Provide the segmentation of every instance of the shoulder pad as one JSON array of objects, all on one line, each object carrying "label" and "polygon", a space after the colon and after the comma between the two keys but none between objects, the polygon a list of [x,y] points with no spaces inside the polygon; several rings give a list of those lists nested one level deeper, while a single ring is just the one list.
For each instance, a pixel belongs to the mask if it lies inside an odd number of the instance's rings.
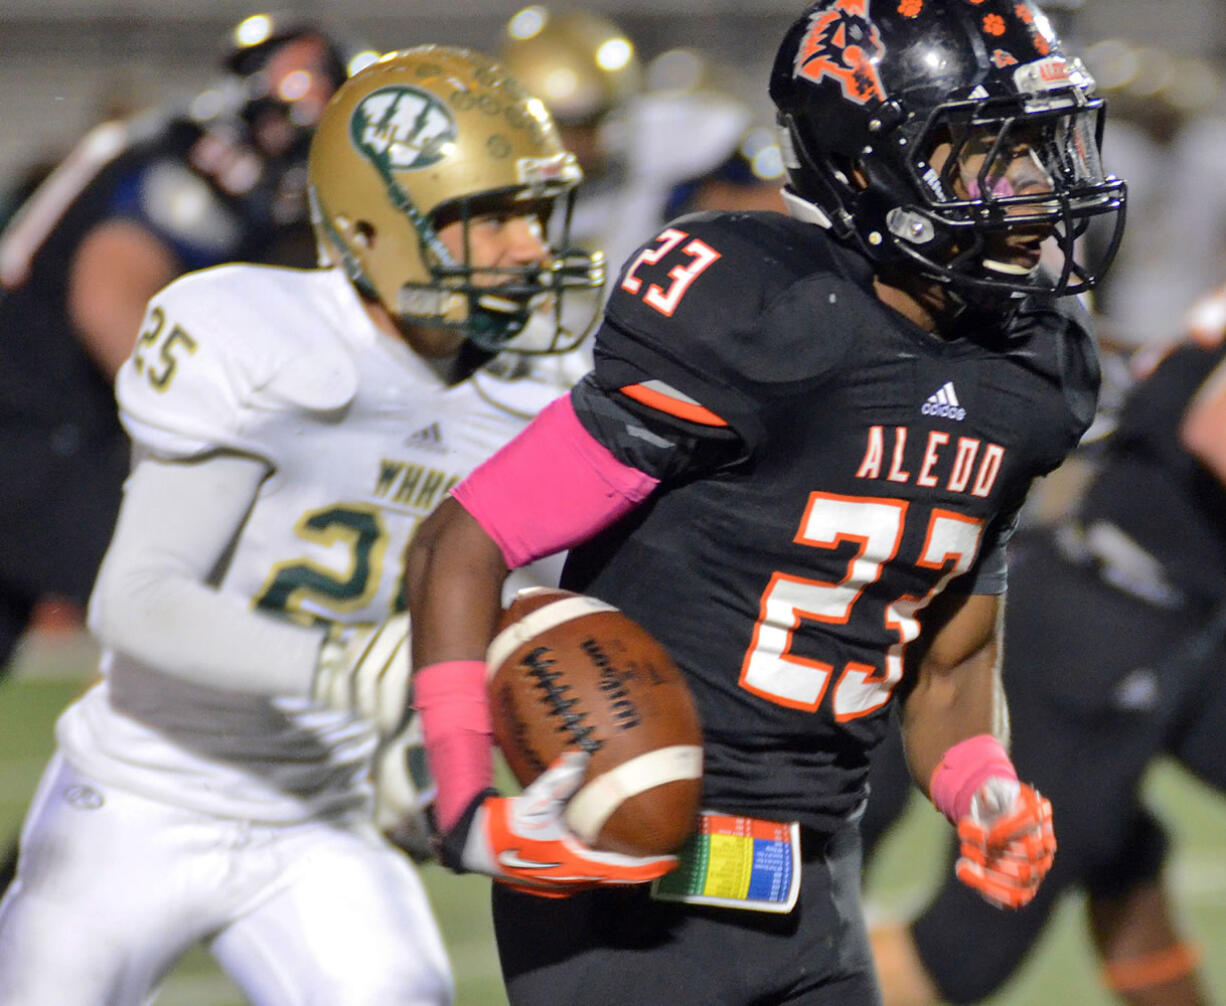
[{"label": "shoulder pad", "polygon": [[662,231],[630,261],[616,283],[606,308],[606,322],[597,337],[597,345],[618,353],[612,343],[630,341],[719,379],[771,385],[819,374],[843,354],[843,346],[854,330],[848,319],[856,310],[857,301],[872,295],[871,278],[849,269],[821,228],[797,222],[777,213],[702,213],[679,218]]},{"label": "shoulder pad", "polygon": [[1009,353],[1023,360],[1028,368],[1045,374],[1062,388],[1072,427],[1075,431],[1074,443],[1083,435],[1093,421],[1101,375],[1096,341],[1091,317],[1083,305],[1074,297],[1035,296],[1026,299],[1013,314],[1008,323]]},{"label": "shoulder pad", "polygon": [[597,379],[612,390],[657,381],[736,429],[747,444],[757,435],[757,412],[789,386],[823,380],[844,357],[856,334],[857,301],[867,297],[860,275],[847,271],[822,230],[774,213],[705,213],[679,218],[662,231],[629,262],[614,287],[595,346]]},{"label": "shoulder pad", "polygon": [[847,263],[822,229],[772,212],[704,212],[675,219],[627,261],[611,288],[606,315],[621,326],[636,331],[728,331],[752,325],[769,306],[798,282],[837,275],[856,284],[871,281],[871,275],[849,274]]},{"label": "shoulder pad", "polygon": [[645,331],[659,327],[695,329],[717,322],[723,327],[758,313],[775,276],[768,264],[744,253],[753,242],[748,235],[730,225],[726,215],[701,214],[673,220],[627,260],[610,291],[606,312],[611,319],[632,330]]},{"label": "shoulder pad", "polygon": [[160,453],[183,457],[225,447],[267,457],[270,449],[263,436],[265,424],[288,412],[332,412],[345,406],[356,394],[358,374],[349,349],[338,334],[344,322],[326,271],[303,271],[233,264],[189,274],[172,283],[151,300],[135,351],[117,375],[116,392],[123,422],[133,438]]}]

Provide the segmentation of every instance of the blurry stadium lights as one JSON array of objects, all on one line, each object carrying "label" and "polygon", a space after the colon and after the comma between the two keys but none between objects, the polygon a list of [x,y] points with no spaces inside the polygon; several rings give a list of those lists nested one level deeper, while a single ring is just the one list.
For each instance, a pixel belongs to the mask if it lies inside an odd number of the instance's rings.
[{"label": "blurry stadium lights", "polygon": [[234,29],[234,40],[237,47],[246,48],[262,43],[271,35],[273,28],[273,20],[270,15],[262,13],[249,16],[241,21]]},{"label": "blurry stadium lights", "polygon": [[549,15],[544,7],[535,5],[524,8],[516,13],[508,22],[506,30],[510,37],[519,40],[531,38],[538,34],[544,27]]},{"label": "blurry stadium lights", "polygon": [[1177,60],[1177,70],[1167,88],[1167,98],[1174,107],[1185,113],[1206,113],[1217,107],[1222,86],[1218,72],[1209,61],[1195,57],[1182,57]]},{"label": "blurry stadium lights", "polygon": [[614,72],[621,70],[629,64],[634,54],[633,44],[627,39],[622,37],[609,39],[601,44],[596,53],[595,59],[598,66],[607,71]]},{"label": "blurry stadium lights", "polygon": [[380,59],[380,53],[372,49],[364,49],[351,56],[348,61],[346,67],[347,76],[351,77]]},{"label": "blurry stadium lights", "polygon": [[784,170],[781,151],[776,141],[774,131],[765,127],[754,127],[747,131],[739,145],[740,154],[749,167],[754,176],[764,181],[769,181],[782,177]]},{"label": "blurry stadium lights", "polygon": [[208,121],[218,116],[227,108],[229,103],[227,97],[219,87],[212,87],[201,92],[192,100],[189,111],[190,116],[197,121]]},{"label": "blurry stadium lights", "polygon": [[692,49],[682,47],[665,51],[650,62],[647,72],[648,89],[659,91],[676,91],[687,92],[697,88],[707,70],[706,61],[701,55]]},{"label": "blurry stadium lights", "polygon": [[312,75],[309,71],[300,69],[287,74],[280,82],[277,89],[278,96],[283,102],[291,103],[304,97],[312,89]]},{"label": "blurry stadium lights", "polygon": [[1100,88],[1112,90],[1125,86],[1136,77],[1139,67],[1136,51],[1128,42],[1121,38],[1107,38],[1093,44],[1085,53],[1085,61]]},{"label": "blurry stadium lights", "polygon": [[544,96],[547,101],[555,103],[563,101],[578,89],[580,83],[576,74],[570,69],[566,67],[559,67],[552,70],[544,80]]},{"label": "blurry stadium lights", "polygon": [[1134,95],[1143,98],[1155,97],[1166,90],[1174,78],[1177,72],[1173,55],[1168,51],[1154,47],[1142,46],[1135,49],[1139,73],[1130,81],[1130,88]]}]

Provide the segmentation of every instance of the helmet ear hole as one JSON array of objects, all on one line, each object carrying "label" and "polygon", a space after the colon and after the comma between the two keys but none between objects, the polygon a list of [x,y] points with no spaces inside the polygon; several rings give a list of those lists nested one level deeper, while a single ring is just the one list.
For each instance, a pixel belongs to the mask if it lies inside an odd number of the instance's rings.
[{"label": "helmet ear hole", "polygon": [[371,222],[364,220],[359,220],[353,228],[354,242],[363,248],[370,249],[374,247],[376,239],[376,228]]},{"label": "helmet ear hole", "polygon": [[861,191],[868,188],[869,172],[862,159],[854,159],[835,154],[831,156],[831,163],[835,179],[844,185],[854,190]]}]

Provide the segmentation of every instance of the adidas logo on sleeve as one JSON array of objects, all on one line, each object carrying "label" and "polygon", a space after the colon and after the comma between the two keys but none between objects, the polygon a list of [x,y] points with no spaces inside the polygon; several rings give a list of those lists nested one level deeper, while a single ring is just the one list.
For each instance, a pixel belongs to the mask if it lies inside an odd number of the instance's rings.
[{"label": "adidas logo on sleeve", "polygon": [[931,395],[923,405],[921,410],[922,414],[952,419],[956,421],[964,421],[967,412],[960,406],[954,386],[952,382],[946,382],[940,389]]}]

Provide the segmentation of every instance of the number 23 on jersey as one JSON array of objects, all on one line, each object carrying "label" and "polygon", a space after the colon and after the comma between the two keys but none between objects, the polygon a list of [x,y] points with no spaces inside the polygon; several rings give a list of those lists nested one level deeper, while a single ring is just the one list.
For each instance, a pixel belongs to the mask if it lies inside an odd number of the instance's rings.
[{"label": "number 23 on jersey", "polygon": [[666,229],[657,237],[655,245],[642,250],[626,273],[621,283],[621,289],[636,296],[643,288],[643,281],[635,274],[643,264],[656,265],[677,248],[686,261],[670,269],[667,274],[670,283],[666,288],[652,282],[641,295],[644,303],[670,318],[690,286],[704,271],[721,258],[721,254],[700,239],[692,238],[685,232],[671,227]]},{"label": "number 23 on jersey", "polygon": [[952,511],[935,508],[929,513],[927,531],[916,567],[941,573],[932,587],[924,596],[903,596],[884,604],[865,592],[897,558],[910,509],[907,500],[842,496],[814,491],[810,497],[794,541],[818,549],[835,549],[850,544],[856,545],[842,580],[828,583],[775,571],[761,598],[758,618],[741,669],[740,686],[776,704],[807,711],[817,711],[836,672],[834,665],[792,652],[793,636],[804,620],[833,625],[846,625],[855,609],[865,606],[879,607],[881,612],[868,611],[869,618],[881,618],[883,639],[890,639],[882,668],[852,660],[840,669],[831,700],[835,720],[841,722],[863,716],[883,706],[903,675],[903,648],[920,634],[917,613],[954,577],[966,572],[976,559],[983,522]]}]

